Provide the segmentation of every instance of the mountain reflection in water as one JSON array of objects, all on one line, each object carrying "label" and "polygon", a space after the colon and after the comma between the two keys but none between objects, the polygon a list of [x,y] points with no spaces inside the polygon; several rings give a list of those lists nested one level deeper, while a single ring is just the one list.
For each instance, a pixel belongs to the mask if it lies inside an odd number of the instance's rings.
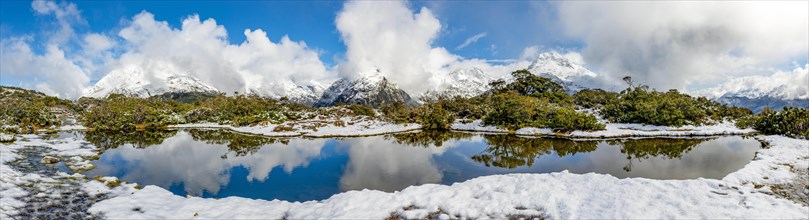
[{"label": "mountain reflection in water", "polygon": [[369,137],[321,139],[293,138],[273,138],[240,134],[221,130],[192,129],[176,131],[105,134],[88,132],[84,135],[86,140],[102,148],[104,152],[94,164],[96,168],[84,174],[89,175],[115,176],[124,181],[160,186],[180,195],[211,197],[239,196],[253,198],[300,201],[326,198],[337,193],[350,190],[372,189],[386,191],[400,190],[412,185],[431,183],[450,184],[485,175],[513,173],[546,173],[567,170],[574,173],[598,173],[609,174],[620,178],[639,177],[662,179],[719,178],[742,167],[751,160],[760,143],[754,140],[737,136],[727,136],[708,138],[666,138],[575,141],[557,138],[526,138],[509,135],[487,135],[452,132],[415,132]]}]

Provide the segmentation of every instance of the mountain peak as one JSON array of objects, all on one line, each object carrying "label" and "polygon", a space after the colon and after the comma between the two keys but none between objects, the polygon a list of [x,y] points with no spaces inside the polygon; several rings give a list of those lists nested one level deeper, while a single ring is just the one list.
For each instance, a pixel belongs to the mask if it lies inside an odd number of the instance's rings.
[{"label": "mountain peak", "polygon": [[346,78],[341,79],[333,83],[323,94],[315,106],[328,106],[335,105],[339,103],[352,104],[363,104],[377,107],[390,104],[401,101],[408,105],[415,105],[416,102],[404,91],[377,71],[370,73],[361,73],[353,80]]},{"label": "mountain peak", "polygon": [[93,86],[85,90],[83,97],[105,98],[111,94],[122,94],[128,96],[144,98],[171,92],[189,92],[218,93],[217,89],[186,73],[182,73],[178,71],[170,66],[166,66],[159,71],[153,72],[148,72],[138,65],[129,65],[112,71],[101,79]]}]

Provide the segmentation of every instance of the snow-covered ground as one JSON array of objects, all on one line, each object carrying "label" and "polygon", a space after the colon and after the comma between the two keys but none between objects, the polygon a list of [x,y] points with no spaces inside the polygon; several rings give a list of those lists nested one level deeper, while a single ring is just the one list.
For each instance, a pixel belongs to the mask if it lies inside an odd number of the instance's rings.
[{"label": "snow-covered ground", "polygon": [[[250,134],[255,134],[267,136],[295,136],[318,137],[340,137],[363,136],[377,135],[402,132],[416,130],[422,127],[417,124],[395,124],[383,121],[369,119],[358,117],[345,117],[334,120],[308,120],[287,122],[280,124],[270,124],[264,125],[239,127],[227,125],[221,125],[212,123],[196,124],[182,124],[169,126],[169,128],[223,128],[232,130],[238,132]],[[338,119],[341,123],[335,123]]]},{"label": "snow-covered ground", "polygon": [[[136,189],[135,184],[125,183],[111,189],[108,184],[115,179],[84,180],[82,193],[99,198],[110,197],[92,205],[88,211],[93,214],[110,218],[277,218],[310,219],[315,218],[376,219],[389,217],[424,218],[431,216],[458,218],[498,218],[543,216],[551,218],[806,218],[809,214],[809,207],[774,195],[770,186],[791,182],[797,177],[793,170],[809,169],[809,141],[777,136],[756,136],[770,144],[769,148],[759,150],[753,160],[743,168],[721,179],[665,180],[634,178],[619,179],[605,174],[576,174],[565,172],[542,174],[515,174],[486,176],[451,185],[428,184],[409,187],[401,191],[389,193],[372,190],[351,191],[338,194],[326,200],[302,202],[271,201],[232,197],[217,199],[178,196],[160,187],[152,186]],[[58,173],[53,177],[21,172],[9,164],[23,158],[18,152],[30,146],[43,146],[50,150],[44,154],[57,157],[72,169],[87,169],[87,158],[98,152],[96,148],[77,138],[52,139],[48,140],[36,135],[21,135],[15,143],[0,145],[0,218],[6,219],[19,213],[26,198],[40,196],[58,196],[58,191],[37,196],[22,186],[29,185],[41,188],[49,184],[59,184],[59,178],[86,179],[79,174]],[[374,131],[391,130],[384,125],[358,123],[350,126],[366,127]],[[325,130],[322,135],[349,131],[323,126],[318,131]]]},{"label": "snow-covered ground", "polygon": [[[672,127],[636,124],[606,123],[606,130],[596,131],[575,131],[567,133],[558,133],[546,128],[522,128],[513,132],[518,135],[531,136],[556,136],[580,138],[602,138],[625,137],[675,136],[700,136],[723,135],[736,135],[752,133],[756,131],[752,129],[743,129],[737,128],[732,122],[723,122],[712,125]],[[452,130],[467,131],[494,132],[506,133],[510,131],[506,129],[483,125],[480,120],[476,120],[469,123],[463,123],[459,121],[452,125]]]},{"label": "snow-covered ground", "polygon": [[545,174],[517,174],[486,176],[448,186],[433,184],[409,187],[399,192],[387,193],[373,190],[351,191],[335,195],[328,199],[320,201],[297,202],[256,200],[236,197],[213,199],[177,196],[166,190],[155,186],[147,186],[139,191],[130,184],[110,190],[97,181],[86,184],[85,189],[93,193],[111,193],[117,197],[99,202],[90,208],[90,212],[112,218],[281,218],[303,219],[326,218],[355,219],[379,219],[391,216],[409,218],[424,218],[428,216],[470,218],[497,218],[541,216],[552,218],[589,218],[606,219],[629,218],[802,218],[809,216],[809,207],[772,195],[767,185],[791,181],[796,175],[790,172],[790,167],[806,170],[809,165],[809,141],[776,136],[758,136],[771,144],[771,148],[759,150],[755,159],[741,170],[730,174],[721,180],[709,179],[679,180],[656,180],[641,178],[620,179],[604,174],[576,174],[565,172]]},{"label": "snow-covered ground", "polygon": [[[96,147],[80,139],[73,137],[58,139],[43,139],[38,135],[21,135],[14,143],[0,144],[0,219],[11,219],[11,216],[23,215],[28,218],[84,218],[86,213],[69,214],[77,209],[82,210],[81,206],[89,206],[89,204],[71,204],[76,199],[87,201],[93,199],[83,196],[84,192],[80,188],[72,189],[82,185],[75,182],[83,182],[84,176],[80,174],[69,174],[61,171],[51,172],[23,172],[13,167],[29,167],[33,164],[19,152],[30,147],[43,147],[47,149],[39,155],[53,158],[74,171],[91,169],[90,157],[97,155]],[[47,211],[40,211],[35,209],[42,209]]]}]

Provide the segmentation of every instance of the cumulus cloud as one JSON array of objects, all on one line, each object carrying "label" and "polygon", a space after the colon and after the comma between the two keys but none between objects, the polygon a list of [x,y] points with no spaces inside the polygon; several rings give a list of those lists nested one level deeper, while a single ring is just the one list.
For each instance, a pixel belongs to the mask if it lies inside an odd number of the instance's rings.
[{"label": "cumulus cloud", "polygon": [[64,51],[52,44],[46,46],[44,54],[37,54],[33,52],[28,42],[21,38],[15,39],[5,39],[0,46],[0,73],[4,78],[9,77],[32,78],[33,87],[47,94],[65,98],[74,98],[81,94],[83,88],[89,84],[89,78],[83,70],[66,57]]},{"label": "cumulus cloud", "polygon": [[585,60],[613,77],[632,76],[639,82],[661,89],[675,88],[681,90],[694,83],[713,84],[742,75],[761,74],[771,66],[781,65],[795,59],[805,59],[809,50],[809,16],[807,2],[596,2],[562,2],[558,4],[560,22],[570,36],[583,39],[585,46],[582,52]]},{"label": "cumulus cloud", "polygon": [[166,21],[157,21],[151,13],[143,12],[134,17],[129,25],[121,30],[118,35],[123,39],[126,50],[119,58],[120,67],[135,65],[145,68],[147,73],[160,74],[166,64],[181,72],[189,74],[225,92],[252,92],[269,96],[284,96],[285,90],[274,91],[278,86],[291,85],[286,82],[302,85],[317,84],[329,79],[329,72],[320,60],[316,50],[308,48],[304,42],[295,42],[285,36],[277,42],[271,41],[263,30],[245,30],[246,41],[234,46],[228,42],[225,27],[217,24],[214,19],[200,20],[199,15],[193,15],[183,20],[180,29],[171,28]]},{"label": "cumulus cloud", "polygon": [[[441,28],[441,24],[428,8],[420,8],[417,13],[410,9],[406,3],[401,1],[353,1],[344,3],[344,8],[339,12],[335,23],[347,48],[346,55],[346,60],[340,63],[337,69],[341,77],[354,78],[378,70],[387,78],[399,84],[402,89],[414,95],[421,94],[431,89],[438,88],[445,80],[449,72],[456,69],[476,67],[495,77],[501,76],[515,69],[516,64],[510,63],[503,65],[491,65],[486,60],[476,59],[467,59],[451,53],[442,47],[436,47],[432,45]],[[528,66],[521,62],[520,65]],[[483,37],[485,33],[477,38]]]},{"label": "cumulus cloud", "polygon": [[778,98],[789,99],[809,99],[809,63],[803,67],[798,67],[790,71],[777,71],[771,75],[767,76],[748,76],[736,78],[723,83],[716,87],[694,92],[695,95],[711,97],[720,97],[726,94],[751,95],[758,94],[768,94]]},{"label": "cumulus cloud", "polygon": [[[471,44],[476,42],[480,39],[486,36],[488,34],[485,32],[483,32],[470,37],[466,39],[463,43],[456,47],[456,50],[458,50],[462,49]],[[492,46],[494,46],[493,44]]]},{"label": "cumulus cloud", "polygon": [[80,14],[80,12],[75,4],[66,2],[58,4],[53,1],[36,0],[31,3],[32,8],[37,15],[51,15],[55,17],[56,23],[59,27],[49,38],[51,44],[62,44],[74,37],[74,24],[85,24],[86,22]]},{"label": "cumulus cloud", "polygon": [[10,77],[21,79],[21,86],[38,89],[51,95],[58,95],[64,98],[78,98],[89,85],[90,78],[100,79],[109,73],[133,68],[143,72],[148,82],[154,85],[162,85],[166,74],[179,74],[190,75],[225,92],[250,92],[277,98],[293,92],[309,93],[320,88],[333,77],[319,58],[318,51],[310,48],[303,42],[296,42],[285,36],[276,42],[271,41],[263,30],[244,30],[246,40],[238,45],[230,43],[224,26],[217,24],[214,19],[201,20],[198,15],[192,15],[184,19],[180,28],[171,27],[167,22],[155,20],[152,14],[144,11],[125,21],[115,34],[109,35],[102,33],[76,33],[74,26],[86,23],[75,4],[46,1],[34,1],[31,5],[35,14],[54,17],[58,28],[43,35],[45,51],[40,53],[32,50],[33,37],[20,37],[3,39],[2,50],[2,69],[3,81],[7,83]]},{"label": "cumulus cloud", "polygon": [[80,95],[84,87],[88,86],[90,79],[86,70],[75,62],[69,53],[67,45],[72,41],[76,40],[74,25],[86,24],[75,4],[65,2],[58,4],[53,1],[32,1],[31,6],[36,15],[45,16],[52,16],[56,19],[53,23],[58,27],[45,32],[46,42],[41,43],[42,52],[37,52],[31,48],[35,46],[33,36],[20,36],[3,39],[0,45],[0,76],[0,81],[8,83],[10,78],[28,79],[19,86],[37,89],[45,93],[63,98],[75,98]]}]

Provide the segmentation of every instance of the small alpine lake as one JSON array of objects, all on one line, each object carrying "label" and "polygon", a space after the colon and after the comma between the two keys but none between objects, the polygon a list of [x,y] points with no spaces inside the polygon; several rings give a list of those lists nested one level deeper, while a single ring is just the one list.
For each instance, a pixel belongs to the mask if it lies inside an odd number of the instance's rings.
[{"label": "small alpine lake", "polygon": [[83,173],[88,176],[114,176],[123,181],[145,185],[158,185],[176,194],[216,198],[235,196],[258,199],[298,201],[321,200],[343,191],[369,189],[392,192],[414,185],[433,183],[448,185],[481,176],[512,173],[547,173],[567,170],[573,173],[596,173],[609,174],[619,178],[683,179],[708,178],[718,179],[745,166],[762,146],[757,140],[741,136],[721,136],[694,138],[634,138],[599,140],[576,140],[540,137],[530,138],[511,135],[450,132],[413,132],[376,136],[344,138],[274,138],[241,134],[223,130],[203,129],[188,129],[160,132],[106,133],[85,133],[84,138],[104,151],[94,163],[95,169]]}]

